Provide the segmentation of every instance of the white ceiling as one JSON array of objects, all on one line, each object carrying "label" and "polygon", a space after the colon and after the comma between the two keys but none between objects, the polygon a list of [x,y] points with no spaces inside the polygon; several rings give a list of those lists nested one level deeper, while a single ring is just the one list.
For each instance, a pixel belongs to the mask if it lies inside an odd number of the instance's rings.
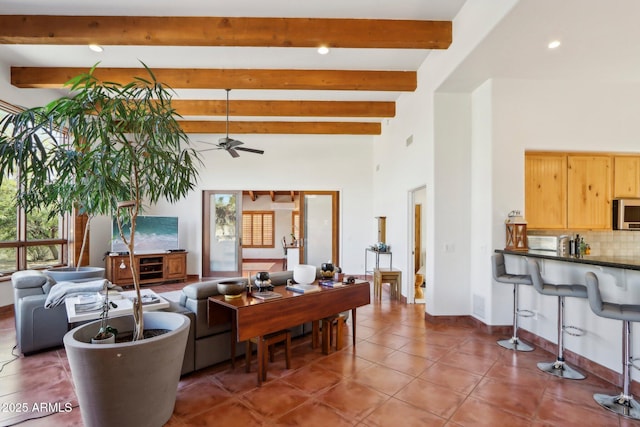
[{"label": "white ceiling", "polygon": [[[441,88],[448,91],[470,91],[489,78],[511,78],[557,80],[577,80],[623,82],[640,82],[640,0],[521,0],[511,11],[478,46]],[[562,42],[561,47],[550,51],[546,44],[556,39]]]},{"label": "white ceiling", "polygon": [[[428,49],[334,49],[327,55],[319,55],[313,48],[201,47],[174,47],[106,46],[103,53],[97,54],[82,46],[0,45],[0,62],[8,66],[47,66],[90,67],[98,62],[105,67],[140,67],[140,60],[153,69],[162,67],[186,68],[324,69],[416,71],[429,53]],[[106,2],[62,0],[2,0],[0,14],[119,15],[166,16],[269,17],[349,18],[452,20],[466,0],[294,0],[180,0],[110,0]],[[230,99],[272,99],[372,101],[395,101],[401,92],[318,91],[233,90]],[[179,97],[185,99],[224,99],[225,91],[219,90],[177,90]]]},{"label": "white ceiling", "polygon": [[[573,79],[636,82],[640,79],[640,0],[520,0],[504,20],[488,35],[439,89],[449,91],[468,91],[489,78]],[[6,66],[64,66],[89,67],[98,62],[105,67],[139,67],[140,59],[151,67],[222,68],[396,70],[416,70],[429,54],[429,50],[407,49],[334,49],[326,56],[318,55],[314,49],[301,48],[105,46],[105,51],[99,55],[82,46],[0,45],[0,63]],[[453,20],[466,0],[242,0],[111,0],[106,2],[61,0],[2,0],[0,14],[19,14],[214,16],[416,19]],[[395,101],[401,92],[329,91],[233,90],[231,99],[365,100]],[[224,90],[178,90],[178,97],[185,99],[224,99]],[[549,41],[558,38],[563,44],[551,52],[546,46]],[[452,43],[456,42],[456,27],[454,23]],[[44,98],[53,92],[43,90]]]}]

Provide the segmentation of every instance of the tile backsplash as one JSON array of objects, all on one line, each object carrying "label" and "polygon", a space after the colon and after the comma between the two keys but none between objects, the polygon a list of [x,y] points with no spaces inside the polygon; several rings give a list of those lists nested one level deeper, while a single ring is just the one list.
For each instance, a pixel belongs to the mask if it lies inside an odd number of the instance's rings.
[{"label": "tile backsplash", "polygon": [[583,230],[579,231],[563,230],[565,231],[555,230],[551,231],[533,230],[529,234],[552,235],[568,235],[573,237],[577,234],[584,238],[585,243],[589,244],[591,248],[591,255],[630,257],[640,257],[640,231],[623,231],[619,230],[611,231],[587,231]]}]

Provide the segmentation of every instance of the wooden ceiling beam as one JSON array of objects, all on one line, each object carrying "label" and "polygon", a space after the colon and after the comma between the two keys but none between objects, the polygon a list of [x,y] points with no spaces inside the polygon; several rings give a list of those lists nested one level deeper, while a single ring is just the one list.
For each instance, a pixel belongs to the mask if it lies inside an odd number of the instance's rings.
[{"label": "wooden ceiling beam", "polygon": [[[330,70],[262,69],[224,69],[161,68],[152,70],[158,81],[168,85],[175,89],[249,89],[336,90],[386,91],[414,91],[417,86],[417,73],[413,71]],[[90,70],[85,68],[69,67],[11,67],[11,83],[18,88],[59,88],[74,77]],[[135,77],[144,76],[148,78],[146,70],[139,68],[95,68],[94,77],[102,80],[126,84],[132,81]]]},{"label": "wooden ceiling beam", "polygon": [[[259,116],[326,117],[395,117],[395,102],[359,101],[302,101],[298,100],[286,101],[262,100],[231,100],[229,104],[229,116]],[[226,116],[226,100],[190,100],[172,99],[172,105],[181,116]]]},{"label": "wooden ceiling beam", "polygon": [[[360,135],[381,135],[381,124],[374,122],[293,122],[271,121],[231,121],[229,124],[229,132],[231,135],[240,134],[327,134]],[[180,124],[183,130],[187,133],[193,134],[197,133],[201,134],[205,133],[222,134],[226,132],[226,121],[195,121],[181,120]]]},{"label": "wooden ceiling beam", "polygon": [[72,45],[96,43],[102,45],[177,46],[241,46],[264,47],[318,47],[322,45],[337,48],[445,49],[452,43],[452,21],[442,21],[359,19],[281,18],[215,17],[160,17],[138,16],[66,16],[44,15],[0,15],[0,44],[23,44]]}]

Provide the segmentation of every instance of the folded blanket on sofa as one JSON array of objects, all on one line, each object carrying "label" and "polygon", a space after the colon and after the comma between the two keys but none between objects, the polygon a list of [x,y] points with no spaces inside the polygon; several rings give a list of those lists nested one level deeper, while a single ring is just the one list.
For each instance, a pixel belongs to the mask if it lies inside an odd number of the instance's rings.
[{"label": "folded blanket on sofa", "polygon": [[105,289],[121,288],[112,284],[111,282],[106,279],[97,280],[82,282],[76,282],[64,281],[56,283],[51,289],[45,302],[45,308],[50,308],[63,304],[66,297],[71,297],[83,294],[99,292]]}]

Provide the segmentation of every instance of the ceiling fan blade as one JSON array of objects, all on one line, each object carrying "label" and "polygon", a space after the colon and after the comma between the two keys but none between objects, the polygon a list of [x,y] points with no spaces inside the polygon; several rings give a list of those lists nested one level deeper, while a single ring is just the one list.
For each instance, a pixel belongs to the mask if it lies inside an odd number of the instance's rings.
[{"label": "ceiling fan blade", "polygon": [[234,147],[245,144],[241,141],[233,139],[229,139],[228,142],[228,146],[230,147]]},{"label": "ceiling fan blade", "polygon": [[228,148],[227,150],[232,157],[235,158],[239,157],[239,155],[236,150],[232,148]]},{"label": "ceiling fan blade", "polygon": [[264,154],[264,152],[265,151],[256,149],[241,147],[236,147],[235,150],[237,150],[249,152],[259,154]]},{"label": "ceiling fan blade", "polygon": [[218,144],[213,142],[203,141],[201,140],[196,142],[200,143],[205,144],[213,146],[218,146]]},{"label": "ceiling fan blade", "polygon": [[225,149],[221,147],[216,147],[214,148],[210,148],[202,150],[199,150],[197,151],[201,153],[204,152],[218,150]]}]

